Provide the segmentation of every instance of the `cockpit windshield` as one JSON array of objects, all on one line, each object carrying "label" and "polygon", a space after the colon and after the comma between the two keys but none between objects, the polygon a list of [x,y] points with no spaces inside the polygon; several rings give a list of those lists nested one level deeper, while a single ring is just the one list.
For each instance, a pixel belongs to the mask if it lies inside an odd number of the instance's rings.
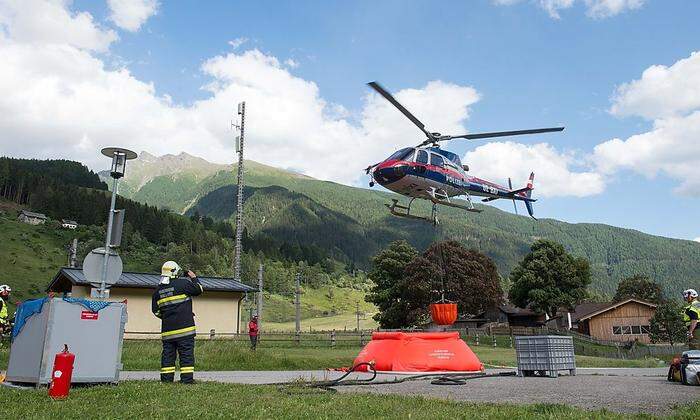
[{"label": "cockpit windshield", "polygon": [[415,149],[411,147],[407,148],[406,148],[399,150],[393,154],[388,158],[385,160],[408,160],[412,155]]}]

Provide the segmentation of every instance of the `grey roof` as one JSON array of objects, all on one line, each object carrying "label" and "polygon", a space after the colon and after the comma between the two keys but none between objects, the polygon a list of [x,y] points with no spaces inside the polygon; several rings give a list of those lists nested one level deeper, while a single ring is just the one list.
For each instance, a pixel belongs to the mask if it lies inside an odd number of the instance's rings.
[{"label": "grey roof", "polygon": [[67,219],[62,219],[62,223],[69,224],[73,224],[77,225],[78,223],[76,221]]},{"label": "grey roof", "polygon": [[38,218],[42,219],[46,219],[47,218],[44,214],[32,212],[27,210],[21,210],[21,214],[23,214],[28,217]]},{"label": "grey roof", "polygon": [[[205,291],[244,292],[255,292],[257,289],[236,281],[231,278],[205,277],[198,277]],[[113,285],[119,287],[127,287],[155,289],[160,282],[160,274],[129,272],[123,272],[120,279]],[[64,267],[60,269],[47,289],[51,289],[54,284],[62,277],[66,278],[76,285],[88,285],[90,284],[84,276],[81,269]]]}]

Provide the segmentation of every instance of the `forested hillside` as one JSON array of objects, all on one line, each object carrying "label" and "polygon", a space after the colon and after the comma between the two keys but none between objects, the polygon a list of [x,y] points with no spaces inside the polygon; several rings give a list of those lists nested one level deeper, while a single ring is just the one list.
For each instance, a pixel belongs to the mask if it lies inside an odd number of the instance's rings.
[{"label": "forested hillside", "polygon": [[[121,197],[117,198],[117,208],[125,209],[125,223],[121,251],[127,266],[140,271],[157,272],[163,260],[172,259],[202,274],[218,276],[232,276],[234,229],[228,221],[215,221],[209,217],[194,214],[188,217]],[[66,165],[65,161],[40,161],[0,158],[0,164],[8,164],[12,176],[0,179],[0,186],[14,194],[8,196],[15,199],[3,201],[9,228],[19,222],[12,222],[21,207],[26,206],[32,210],[44,213],[52,219],[46,227],[36,227],[51,232],[59,230],[57,222],[63,218],[76,220],[81,227],[74,233],[82,245],[78,256],[83,256],[91,249],[102,245],[110,197],[108,191],[84,187],[94,185],[105,188],[98,176],[79,164]],[[299,247],[281,242],[261,240],[249,237],[246,232],[244,245],[247,252],[242,259],[243,279],[255,283],[259,263],[266,265],[266,290],[275,293],[288,294],[292,292],[294,275],[301,270],[305,285],[314,286],[333,284],[348,285],[364,282],[363,278],[354,278],[347,274],[345,263],[328,258],[329,253],[316,246]],[[43,176],[56,171],[58,166],[62,175]],[[12,260],[21,264],[27,255]],[[70,241],[62,237],[65,245]]]},{"label": "forested hillside", "polygon": [[[612,295],[620,278],[643,273],[660,282],[671,293],[696,284],[696,273],[700,272],[700,243],[664,238],[599,224],[572,224],[551,220],[534,220],[485,206],[481,214],[470,214],[451,208],[440,208],[440,226],[390,216],[383,205],[396,196],[390,193],[351,187],[318,180],[248,161],[246,170],[244,247],[254,256],[297,264],[304,261],[326,273],[369,267],[370,257],[393,240],[405,239],[422,251],[437,238],[450,238],[482,251],[494,259],[502,276],[507,276],[536,238],[548,238],[561,243],[572,253],[590,259],[594,279],[592,288]],[[211,274],[225,275],[230,272],[231,239],[235,233],[231,224],[236,198],[234,170],[220,170],[222,165],[207,166],[206,161],[196,158],[193,171],[189,171],[188,156],[177,155],[177,165],[165,165],[156,158],[140,166],[137,179],[130,179],[128,170],[122,191],[136,199],[147,194],[151,206],[119,197],[118,207],[126,209],[125,242],[144,240]],[[62,161],[34,161],[3,158],[0,162],[0,186],[5,197],[55,218],[72,218],[85,225],[103,225],[110,199],[98,177],[78,163]],[[427,203],[416,202],[413,207],[426,215],[430,210]],[[177,209],[186,215],[171,212],[166,208]],[[255,270],[253,266],[248,274],[254,279]]]},{"label": "forested hillside", "polygon": [[[247,232],[251,240],[299,247],[318,245],[335,258],[363,268],[368,266],[370,256],[393,240],[405,239],[418,248],[423,249],[437,238],[455,239],[470,247],[477,248],[493,258],[504,277],[525,254],[532,241],[539,238],[548,238],[562,243],[571,253],[590,259],[594,279],[593,289],[612,294],[620,278],[638,274],[647,274],[664,285],[668,292],[674,293],[690,284],[695,284],[700,267],[700,243],[657,237],[636,231],[599,224],[571,224],[549,219],[535,221],[529,218],[504,212],[490,206],[480,206],[484,211],[479,214],[469,214],[453,208],[441,208],[439,216],[441,224],[436,230],[429,224],[390,216],[384,206],[397,196],[391,193],[352,187],[314,179],[252,162],[246,162],[246,212],[244,216]],[[235,205],[235,165],[230,170],[220,171],[199,181],[190,196],[183,196],[180,206],[168,206],[220,220],[233,218]],[[177,183],[161,181],[155,176],[151,182],[164,186],[159,194],[171,196],[169,189]],[[428,203],[416,202],[413,208],[427,215],[430,210]],[[186,164],[177,169],[187,174]]]}]

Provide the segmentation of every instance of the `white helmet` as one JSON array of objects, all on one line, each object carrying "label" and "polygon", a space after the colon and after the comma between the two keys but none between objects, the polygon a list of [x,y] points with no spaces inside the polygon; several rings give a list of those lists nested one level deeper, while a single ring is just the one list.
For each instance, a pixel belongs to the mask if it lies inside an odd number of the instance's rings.
[{"label": "white helmet", "polygon": [[11,288],[7,285],[3,284],[4,285],[0,285],[0,296],[7,296],[11,292]]},{"label": "white helmet", "polygon": [[689,297],[693,298],[697,298],[698,297],[698,293],[696,290],[692,289],[688,289],[684,291],[683,292],[683,297],[687,299]]},{"label": "white helmet", "polygon": [[175,278],[179,277],[180,273],[182,270],[180,266],[176,262],[172,261],[168,261],[163,264],[161,271],[161,276],[169,278]]}]

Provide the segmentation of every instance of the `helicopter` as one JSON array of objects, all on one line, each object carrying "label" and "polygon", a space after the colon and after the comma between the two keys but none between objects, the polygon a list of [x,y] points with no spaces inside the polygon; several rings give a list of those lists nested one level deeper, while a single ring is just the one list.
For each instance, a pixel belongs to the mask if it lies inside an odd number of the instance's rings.
[{"label": "helicopter", "polygon": [[[392,191],[411,198],[406,205],[400,204],[398,199],[392,199],[392,204],[385,204],[393,215],[406,218],[425,220],[437,225],[437,205],[443,205],[477,213],[483,211],[474,207],[471,196],[485,197],[481,201],[486,202],[502,199],[512,200],[516,214],[518,214],[516,201],[524,202],[529,215],[534,219],[533,203],[537,200],[531,197],[534,186],[534,171],[530,176],[525,187],[513,189],[511,179],[508,177],[508,187],[467,174],[469,167],[461,162],[458,155],[439,147],[441,142],[457,139],[473,141],[481,139],[563,131],[565,127],[556,127],[457,135],[453,136],[429,131],[422,122],[413,115],[377,82],[373,81],[367,84],[395,107],[425,134],[427,138],[416,146],[403,148],[397,151],[381,162],[369,166],[364,170],[370,177],[369,187],[373,187],[376,183]],[[420,216],[411,213],[411,205],[415,199],[424,199],[432,202],[432,211],[430,217]],[[464,197],[466,205],[453,201],[455,197]]]}]

